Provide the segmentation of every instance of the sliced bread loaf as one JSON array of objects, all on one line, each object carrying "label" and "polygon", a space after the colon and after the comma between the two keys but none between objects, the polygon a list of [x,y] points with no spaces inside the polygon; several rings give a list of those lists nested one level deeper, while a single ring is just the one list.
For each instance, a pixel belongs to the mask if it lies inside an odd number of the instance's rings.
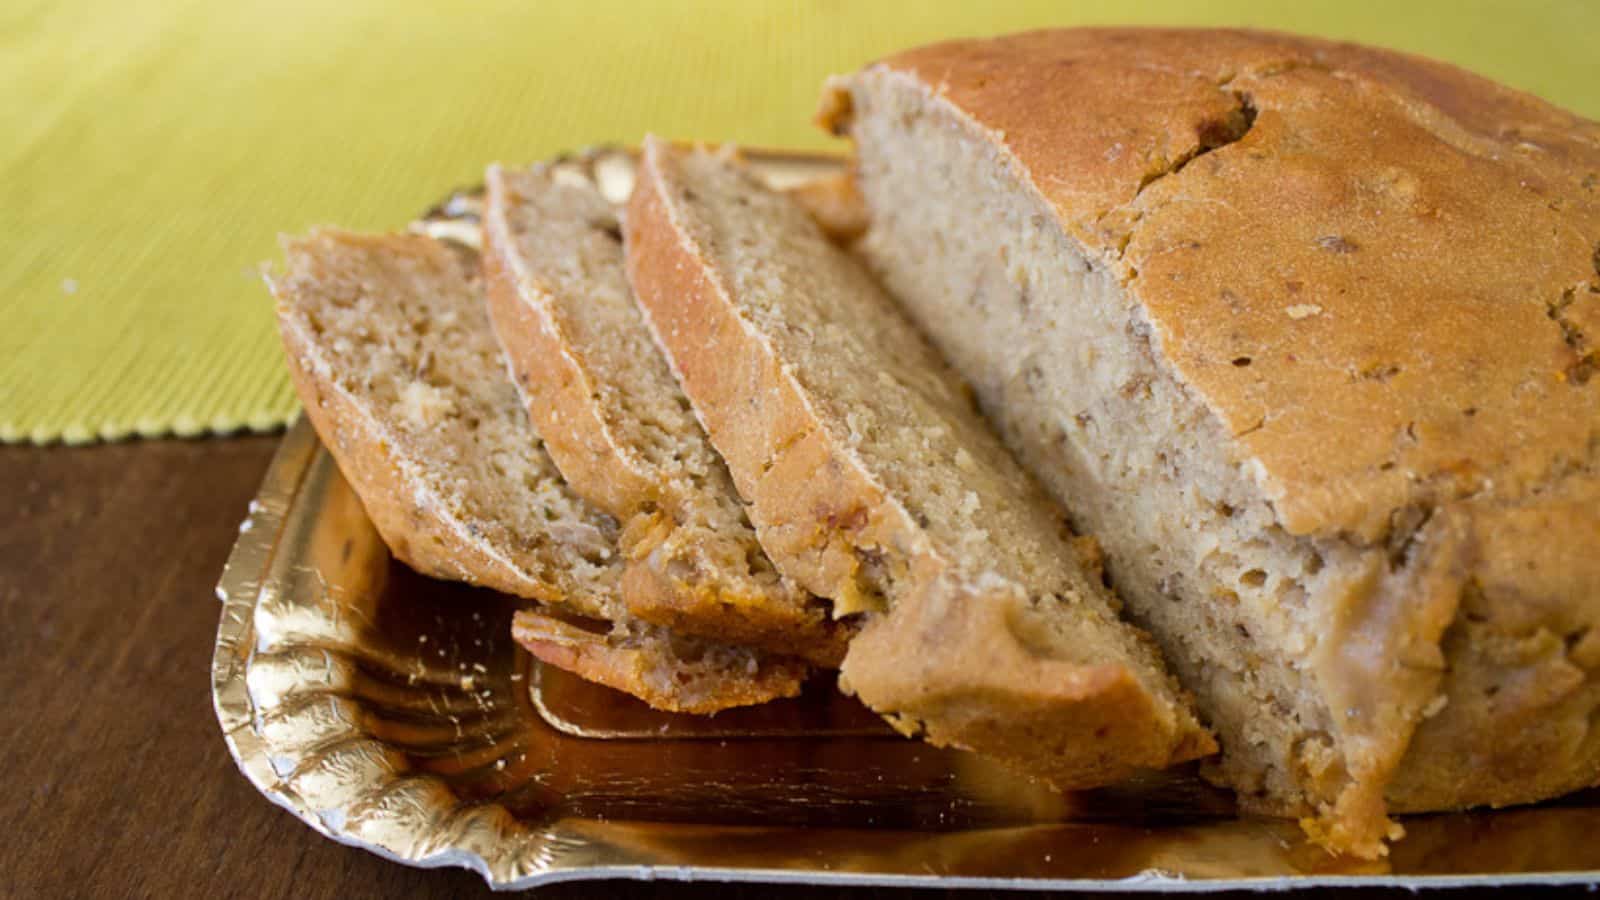
[{"label": "sliced bread loaf", "polygon": [[646,621],[836,666],[844,654],[845,630],[830,621],[826,604],[777,572],[762,551],[723,462],[710,445],[642,319],[627,283],[617,211],[592,184],[561,178],[550,168],[510,171],[495,166],[487,172],[484,223],[484,266],[492,322],[546,448],[573,491],[620,521],[620,549],[627,562],[624,595],[629,611]]},{"label": "sliced bread loaf", "polygon": [[1600,782],[1600,378],[1594,378],[1600,302],[1600,126],[1448,66],[1389,52],[1263,33],[1089,28],[920,47],[831,84],[823,118],[856,142],[858,178],[872,217],[862,250],[918,323],[971,382],[1013,450],[1105,545],[1111,577],[1136,620],[1150,628],[1220,734],[1225,754],[1212,772],[1252,809],[1301,817],[1330,848],[1380,854],[1386,811],[1526,802]]},{"label": "sliced bread loaf", "polygon": [[625,221],[630,280],[655,335],[750,508],[761,540],[778,568],[845,611],[867,614],[844,659],[841,683],[904,731],[985,753],[1063,788],[1105,783],[1139,768],[1160,767],[1212,751],[1213,745],[1147,640],[1121,621],[1086,552],[1069,538],[1060,513],[986,429],[956,378],[861,267],[835,246],[793,200],[769,189],[729,159],[649,140]]},{"label": "sliced bread loaf", "polygon": [[361,236],[327,230],[285,242],[287,270],[270,280],[291,374],[309,417],[395,556],[427,575],[476,583],[609,624],[597,631],[576,627],[538,609],[518,613],[516,635],[536,656],[591,679],[633,694],[660,708],[701,712],[795,694],[807,668],[799,661],[675,635],[631,617],[620,597],[623,575],[616,522],[568,490],[530,426],[491,331],[473,257],[424,236]]}]

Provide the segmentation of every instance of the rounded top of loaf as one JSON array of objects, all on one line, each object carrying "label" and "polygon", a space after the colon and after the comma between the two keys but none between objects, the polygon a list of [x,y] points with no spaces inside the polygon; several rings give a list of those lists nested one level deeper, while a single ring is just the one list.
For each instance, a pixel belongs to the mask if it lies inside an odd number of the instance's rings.
[{"label": "rounded top of loaf", "polygon": [[[1455,67],[1395,52],[1271,33],[1203,30],[1074,29],[951,42],[911,50],[870,67],[854,79],[890,79],[954,113],[992,145],[1096,264],[1114,273],[1147,326],[1152,351],[1236,439],[1236,451],[1291,533],[1381,536],[1398,510],[1471,496],[1519,504],[1592,476],[1600,433],[1600,125]],[[824,101],[823,121],[841,132],[850,126],[848,82],[836,82]]]}]

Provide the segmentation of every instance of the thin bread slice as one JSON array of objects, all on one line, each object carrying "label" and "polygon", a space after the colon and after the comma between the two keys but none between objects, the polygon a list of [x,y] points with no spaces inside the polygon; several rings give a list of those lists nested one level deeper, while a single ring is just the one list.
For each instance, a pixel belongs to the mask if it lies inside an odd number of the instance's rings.
[{"label": "thin bread slice", "polygon": [[681,151],[652,138],[647,144],[626,220],[627,259],[632,285],[656,336],[747,501],[763,544],[778,568],[845,611],[864,610],[868,617],[843,662],[841,683],[903,731],[987,754],[1063,789],[1098,784],[1212,752],[1215,746],[1145,636],[1121,620],[1085,546],[1069,537],[1061,514],[986,429],[958,380],[855,261],[832,244],[800,208],[724,157]]},{"label": "thin bread slice", "polygon": [[538,610],[520,610],[514,617],[512,634],[517,643],[543,662],[575,673],[587,680],[623,690],[659,709],[683,713],[710,714],[732,707],[759,704],[796,694],[807,668],[794,658],[755,653],[743,646],[705,640],[634,620],[627,625],[602,632]]},{"label": "thin bread slice", "polygon": [[561,178],[549,167],[511,172],[495,166],[487,170],[483,260],[491,320],[544,445],[573,491],[620,520],[620,549],[627,562],[625,600],[633,615],[674,629],[801,656],[820,665],[837,666],[844,653],[846,630],[829,619],[827,605],[777,573],[762,551],[723,462],[710,445],[640,316],[627,282],[617,212],[594,185]]},{"label": "thin bread slice", "polygon": [[270,281],[292,377],[308,416],[395,556],[424,574],[482,585],[610,623],[604,632],[576,629],[538,609],[519,614],[517,634],[540,659],[637,696],[658,708],[703,712],[797,693],[806,668],[802,662],[676,636],[630,617],[619,596],[623,573],[615,522],[569,491],[532,430],[494,342],[472,258],[422,235],[368,236],[325,230],[284,242],[287,270]]}]

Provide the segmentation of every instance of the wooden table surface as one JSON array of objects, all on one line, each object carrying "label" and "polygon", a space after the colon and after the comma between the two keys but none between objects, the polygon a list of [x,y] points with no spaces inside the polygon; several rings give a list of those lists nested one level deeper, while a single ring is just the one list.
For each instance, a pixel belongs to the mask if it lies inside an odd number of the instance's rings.
[{"label": "wooden table surface", "polygon": [[[76,449],[0,447],[0,683],[5,712],[0,721],[0,829],[0,897],[243,896],[315,898],[382,896],[458,897],[488,893],[476,875],[460,870],[417,871],[326,840],[257,794],[229,759],[212,709],[208,673],[219,609],[212,588],[277,441],[276,435],[192,441],[151,441]],[[552,886],[538,892],[544,897],[867,897],[883,891],[727,885],[617,882]],[[955,896],[955,892],[905,891],[895,897]],[[963,892],[964,897],[1020,896],[1014,893]]]}]

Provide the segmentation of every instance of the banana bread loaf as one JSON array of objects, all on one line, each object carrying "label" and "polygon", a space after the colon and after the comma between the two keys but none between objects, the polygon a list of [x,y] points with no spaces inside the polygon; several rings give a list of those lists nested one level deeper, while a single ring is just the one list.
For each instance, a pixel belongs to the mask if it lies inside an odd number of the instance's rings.
[{"label": "banana bread loaf", "polygon": [[1104,545],[1111,579],[1136,621],[1150,629],[1220,735],[1224,755],[1209,771],[1253,809],[1299,817],[1327,847],[1369,855],[1383,852],[1387,812],[1529,802],[1600,782],[1600,384],[1600,126],[1458,69],[1397,53],[1247,31],[1091,29],[1041,32],[913,49],[829,84],[821,118],[856,143],[855,169],[872,223],[859,247],[907,310],[969,381],[1009,445]]}]

